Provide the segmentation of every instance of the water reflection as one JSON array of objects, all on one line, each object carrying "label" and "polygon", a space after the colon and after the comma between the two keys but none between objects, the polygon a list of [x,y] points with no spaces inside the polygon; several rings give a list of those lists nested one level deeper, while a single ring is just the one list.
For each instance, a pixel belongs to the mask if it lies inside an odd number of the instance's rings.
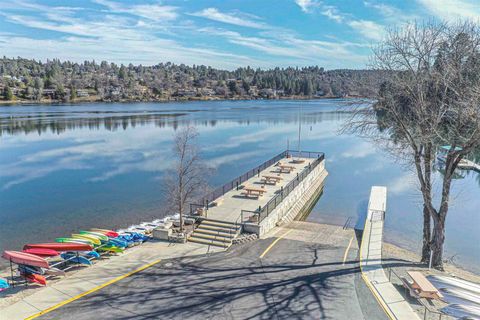
[{"label": "water reflection", "polygon": [[[67,111],[63,112],[51,111],[45,106],[42,111],[31,110],[27,111],[11,107],[7,110],[0,108],[0,135],[12,135],[20,133],[26,134],[35,133],[40,134],[48,132],[59,134],[71,130],[80,129],[116,131],[122,129],[134,128],[138,126],[153,125],[157,127],[171,127],[176,129],[181,125],[188,123],[198,126],[208,126],[215,127],[218,121],[232,121],[241,125],[248,125],[252,123],[266,123],[273,124],[298,122],[299,115],[296,110],[276,110],[268,106],[253,108],[247,106],[231,108],[227,110],[203,109],[187,109],[182,112],[174,112],[170,110],[156,111],[152,110],[128,111],[121,110],[81,111]],[[349,110],[335,110],[329,109],[318,112],[305,112],[301,114],[302,122],[309,124],[314,124],[324,121],[333,121],[342,119]],[[245,112],[251,112],[255,110],[255,115],[246,114]],[[229,114],[222,113],[229,110]]]}]

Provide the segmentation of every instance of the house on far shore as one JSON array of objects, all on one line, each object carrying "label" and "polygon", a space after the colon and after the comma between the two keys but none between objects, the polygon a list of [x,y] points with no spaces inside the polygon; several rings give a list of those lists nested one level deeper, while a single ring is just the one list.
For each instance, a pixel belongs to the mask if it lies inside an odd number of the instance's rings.
[{"label": "house on far shore", "polygon": [[77,89],[76,91],[77,97],[88,97],[89,95],[89,94],[88,90],[84,89]]},{"label": "house on far shore", "polygon": [[185,89],[181,88],[176,91],[175,95],[181,97],[192,97],[196,96],[197,92],[195,90],[189,89]]}]

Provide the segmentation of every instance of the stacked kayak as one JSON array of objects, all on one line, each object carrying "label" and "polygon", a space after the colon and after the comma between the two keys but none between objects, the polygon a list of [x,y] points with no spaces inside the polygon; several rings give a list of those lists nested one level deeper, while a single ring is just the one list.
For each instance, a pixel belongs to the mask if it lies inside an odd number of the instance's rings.
[{"label": "stacked kayak", "polygon": [[[94,228],[87,230],[82,230],[67,237],[62,237],[56,238],[54,242],[25,244],[22,251],[4,251],[2,257],[17,265],[18,267],[18,274],[23,277],[26,281],[43,285],[47,284],[47,277],[52,276],[65,276],[65,271],[70,268],[69,263],[88,265],[92,265],[92,260],[100,258],[100,254],[105,253],[122,253],[126,248],[141,244],[149,239],[149,235],[156,225],[152,223],[143,223],[140,225],[131,227],[124,230],[115,231],[106,229]],[[0,291],[7,289],[10,283],[5,279],[0,278]],[[58,268],[59,265],[66,270]]]},{"label": "stacked kayak", "polygon": [[46,281],[45,276],[41,275],[43,268],[49,269],[49,262],[45,259],[39,256],[24,252],[14,251],[4,251],[2,257],[10,261],[19,265],[19,269],[20,275],[28,281],[33,283],[37,283],[42,285],[46,285]]}]

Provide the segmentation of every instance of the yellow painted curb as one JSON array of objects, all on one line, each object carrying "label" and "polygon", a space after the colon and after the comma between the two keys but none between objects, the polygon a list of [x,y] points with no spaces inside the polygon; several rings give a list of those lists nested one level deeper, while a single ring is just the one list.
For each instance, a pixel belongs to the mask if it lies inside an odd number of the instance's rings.
[{"label": "yellow painted curb", "polygon": [[[368,278],[364,273],[362,267],[362,252],[364,240],[365,231],[365,227],[364,226],[364,231],[362,234],[362,239],[360,247],[359,258],[359,264],[361,272],[362,279],[363,279],[367,286],[374,296],[375,298],[382,308],[387,316],[392,320],[396,320],[396,319],[395,315],[391,312],[389,308],[383,300],[378,294],[375,288],[373,287]],[[366,221],[365,224],[367,223]]]},{"label": "yellow painted curb", "polygon": [[87,295],[97,291],[103,288],[121,280],[146,269],[160,262],[160,259],[145,265],[141,267],[130,272],[120,276],[100,285],[66,300],[55,305],[42,311],[24,319],[27,320],[34,319],[40,316],[50,312],[63,306],[69,303],[79,299]]},{"label": "yellow painted curb", "polygon": [[277,242],[288,234],[294,230],[292,229],[289,230],[279,237],[272,242],[259,257],[259,258],[263,258],[268,252]]}]

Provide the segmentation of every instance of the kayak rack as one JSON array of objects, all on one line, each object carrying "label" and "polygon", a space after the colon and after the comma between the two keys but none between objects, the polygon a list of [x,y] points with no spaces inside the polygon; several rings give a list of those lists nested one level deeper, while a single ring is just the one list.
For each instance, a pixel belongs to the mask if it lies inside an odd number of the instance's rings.
[{"label": "kayak rack", "polygon": [[[28,286],[27,278],[21,275],[19,276],[15,276],[16,271],[19,271],[19,264],[15,263],[9,258],[10,270],[10,279],[7,279],[8,282],[13,289],[16,286],[23,285]],[[72,261],[78,259],[80,255],[77,250],[74,256],[67,259],[61,260],[49,265],[49,267],[57,267],[63,271],[67,271],[82,263],[76,263]],[[56,275],[42,275],[47,279],[54,277]],[[90,261],[95,260],[95,257],[84,257]],[[100,256],[108,254],[108,251],[103,253],[99,253]],[[23,280],[16,280],[14,279],[19,277]],[[96,249],[103,247],[105,245],[98,246]],[[68,265],[69,263],[73,263],[73,265]],[[48,261],[50,259],[44,258]]]}]

